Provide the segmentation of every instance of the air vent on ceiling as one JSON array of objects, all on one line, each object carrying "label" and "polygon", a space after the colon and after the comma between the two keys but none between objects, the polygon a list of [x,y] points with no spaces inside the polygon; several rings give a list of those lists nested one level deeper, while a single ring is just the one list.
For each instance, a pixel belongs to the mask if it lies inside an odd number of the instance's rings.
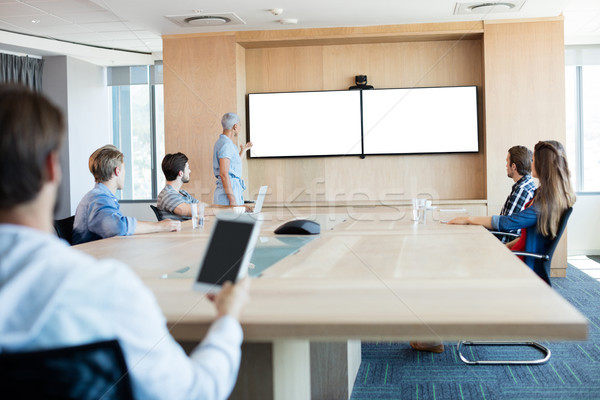
[{"label": "air vent on ceiling", "polygon": [[166,15],[165,17],[180,26],[188,28],[195,28],[209,26],[236,25],[243,25],[246,23],[233,12],[228,12],[226,13],[221,13],[201,14],[197,13],[185,15]]},{"label": "air vent on ceiling", "polygon": [[525,1],[526,0],[512,0],[510,1],[487,1],[460,3],[456,3],[454,14],[456,15],[479,14],[514,13],[520,11]]}]

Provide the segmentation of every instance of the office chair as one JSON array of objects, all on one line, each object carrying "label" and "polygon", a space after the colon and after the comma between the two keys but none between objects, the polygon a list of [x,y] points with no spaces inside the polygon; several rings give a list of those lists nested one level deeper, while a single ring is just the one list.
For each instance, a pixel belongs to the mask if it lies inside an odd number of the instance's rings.
[{"label": "office chair", "polygon": [[152,205],[150,205],[150,207],[155,214],[158,221],[164,220],[161,212],[156,206]]},{"label": "office chair", "polygon": [[71,216],[66,218],[58,220],[54,220],[54,228],[58,237],[62,239],[65,239],[68,243],[72,245],[72,239],[74,220],[75,216]]},{"label": "office chair", "polygon": [[117,340],[110,340],[85,345],[38,351],[19,353],[0,353],[0,387],[2,391],[3,398],[12,399],[37,399],[56,400],[60,399],[95,400],[99,399],[108,400],[132,400],[133,396],[130,379],[121,348]]},{"label": "office chair", "polygon": [[[549,360],[551,356],[551,351],[547,347],[535,342],[516,342],[494,341],[483,342],[465,341],[459,341],[457,345],[457,352],[462,361],[470,365],[484,364],[488,365],[493,364],[542,364]],[[506,345],[510,346],[517,345],[524,345],[536,348],[544,354],[544,358],[531,360],[469,360],[461,353],[461,346],[478,346],[480,345]],[[559,224],[559,228],[556,236],[550,243],[544,254],[539,254],[527,252],[515,251],[512,253],[518,256],[531,257],[535,259],[534,268],[534,272],[549,285],[551,285],[550,278],[550,268],[553,255],[564,232],[573,209],[570,207],[564,211]]]}]

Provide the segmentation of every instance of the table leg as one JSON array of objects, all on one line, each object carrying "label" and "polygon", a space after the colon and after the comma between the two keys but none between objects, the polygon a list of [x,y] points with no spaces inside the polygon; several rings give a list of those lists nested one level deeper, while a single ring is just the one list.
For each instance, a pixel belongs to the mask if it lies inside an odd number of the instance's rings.
[{"label": "table leg", "polygon": [[236,386],[230,399],[295,400],[349,399],[361,361],[361,348],[360,341],[356,340],[345,342],[310,342],[306,340],[283,340],[270,343],[244,343],[242,347],[242,363]]}]

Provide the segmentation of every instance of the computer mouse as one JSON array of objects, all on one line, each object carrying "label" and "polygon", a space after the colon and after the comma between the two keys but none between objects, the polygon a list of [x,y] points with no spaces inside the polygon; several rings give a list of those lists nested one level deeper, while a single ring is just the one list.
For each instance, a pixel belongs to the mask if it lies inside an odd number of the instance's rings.
[{"label": "computer mouse", "polygon": [[311,220],[301,219],[296,220],[288,221],[280,226],[273,232],[277,234],[298,235],[315,235],[320,233],[320,224]]}]

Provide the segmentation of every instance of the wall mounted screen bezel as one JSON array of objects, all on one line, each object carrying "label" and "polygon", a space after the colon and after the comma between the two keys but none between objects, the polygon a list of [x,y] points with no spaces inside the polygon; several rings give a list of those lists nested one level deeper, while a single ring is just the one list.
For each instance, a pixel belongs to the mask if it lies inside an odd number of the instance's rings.
[{"label": "wall mounted screen bezel", "polygon": [[277,158],[361,155],[361,130],[360,91],[342,91],[312,91],[298,92],[252,93],[248,94],[248,136],[253,145],[249,153],[249,158]]},{"label": "wall mounted screen bezel", "polygon": [[[479,153],[480,144],[478,95],[476,86],[460,86],[360,90],[263,93],[252,93],[248,95],[248,135],[253,144],[249,158],[276,158],[342,156],[362,156],[428,154]],[[349,107],[344,108],[345,103],[332,101],[330,96],[348,96],[354,99]],[[306,132],[314,132],[312,139],[308,138]],[[299,97],[303,100],[295,102]]]},{"label": "wall mounted screen bezel", "polygon": [[366,90],[362,92],[362,108],[364,155],[370,155],[474,153],[479,152],[479,124],[476,86],[454,86],[452,87],[438,87]]}]

